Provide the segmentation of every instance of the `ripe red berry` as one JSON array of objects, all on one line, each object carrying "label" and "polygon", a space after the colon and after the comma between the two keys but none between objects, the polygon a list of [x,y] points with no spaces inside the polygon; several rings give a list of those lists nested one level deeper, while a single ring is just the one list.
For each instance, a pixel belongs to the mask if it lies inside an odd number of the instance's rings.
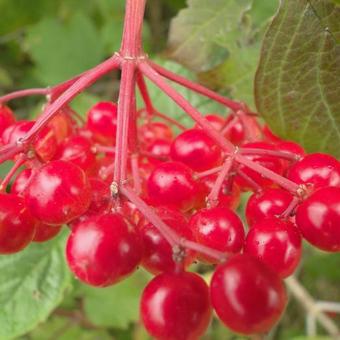
[{"label": "ripe red berry", "polygon": [[139,139],[143,144],[148,146],[156,140],[160,139],[169,141],[173,139],[173,133],[170,127],[167,125],[163,123],[159,122],[149,122],[151,123],[146,123],[140,126],[138,130],[138,133]]},{"label": "ripe red berry", "polygon": [[8,107],[4,105],[0,104],[0,137],[1,137],[4,131],[15,122],[15,118],[13,113],[11,109]]},{"label": "ripe red berry", "polygon": [[91,198],[91,192],[89,183],[84,171],[72,163],[58,160],[59,161],[52,161],[41,167],[33,176],[25,192],[26,201],[30,210],[35,217],[47,224],[59,225],[64,224],[85,213],[89,206]]},{"label": "ripe red berry", "polygon": [[195,171],[203,171],[221,164],[221,149],[202,129],[190,129],[178,135],[172,144],[170,154],[172,159],[175,161],[181,162],[185,164]]},{"label": "ripe red berry", "polygon": [[74,122],[73,122],[71,117],[68,113],[61,111],[59,113],[54,116],[48,124],[49,127],[53,130],[56,140],[58,144],[62,143],[65,139],[71,135],[74,129]]},{"label": "ripe red berry", "polygon": [[193,178],[193,174],[192,170],[183,164],[178,162],[167,162],[159,165],[152,172],[147,182],[147,189],[150,200],[155,205],[163,205],[168,206],[185,211],[189,210],[194,207],[197,190],[196,184]]},{"label": "ripe red berry", "polygon": [[[176,267],[176,263],[173,259],[173,253],[172,248],[170,245],[156,227],[146,220],[142,220],[139,224],[139,228],[144,247],[144,252],[142,262],[143,267],[153,274],[157,274],[163,272],[175,271]],[[179,235],[189,240],[193,240],[192,232],[189,228],[188,223],[183,214],[175,210],[163,207],[159,207],[157,211],[158,216],[171,228]],[[187,250],[184,260],[184,267],[190,266],[195,256],[194,251]]]},{"label": "ripe red berry", "polygon": [[295,163],[290,169],[288,173],[287,178],[299,184],[313,184],[314,188],[328,187],[329,186],[340,187],[340,162],[330,155],[317,153],[307,155],[301,160]]},{"label": "ripe red berry", "polygon": [[143,292],[140,309],[142,321],[145,327],[151,336],[156,339],[177,340],[195,340],[200,338],[205,332],[209,324],[211,316],[211,310],[208,287],[204,281],[197,274],[184,272],[178,273],[164,273],[157,276],[147,285]]},{"label": "ripe red berry", "polygon": [[239,254],[231,258],[225,263],[218,267],[213,275],[210,288],[211,294],[212,304],[218,316],[228,328],[238,333],[245,334],[252,334],[268,332],[279,319],[286,305],[287,298],[284,286],[280,278],[266,266],[257,259],[246,254]]},{"label": "ripe red berry", "polygon": [[296,223],[302,234],[305,239],[316,247],[329,252],[335,252],[340,251],[340,188],[330,187],[326,187],[318,190],[309,197],[298,207],[296,215]]},{"label": "ripe red berry", "polygon": [[90,285],[104,287],[115,283],[125,278],[135,270],[141,259],[142,253],[142,246],[140,238],[135,226],[131,225],[119,215],[111,213],[99,216],[95,216],[74,226],[67,242],[66,251],[66,257],[70,268],[75,275],[82,281]]},{"label": "ripe red berry", "polygon": [[96,104],[88,111],[87,116],[86,128],[91,131],[93,139],[97,142],[106,145],[114,145],[115,143],[117,123],[117,104],[110,102],[100,102]]},{"label": "ripe red berry", "polygon": [[293,200],[293,196],[287,191],[283,189],[275,188],[268,188],[263,191],[255,193],[250,197],[248,201],[246,206],[246,210],[245,214],[247,219],[248,225],[251,226],[255,223],[261,221],[266,218],[271,217],[278,216],[285,212],[288,207]]},{"label": "ripe red berry", "polygon": [[79,135],[74,135],[69,138],[59,147],[55,156],[55,159],[58,159],[66,161],[71,162],[77,165],[82,169],[89,175],[93,174],[95,170],[96,164],[96,159],[94,154],[92,150],[92,145],[89,139]]},{"label": "ripe red berry", "polygon": [[[245,155],[247,158],[276,173],[281,175],[284,170],[284,165],[282,161],[278,157],[266,155],[260,155],[251,154]],[[259,173],[245,166],[238,167],[249,177],[258,184],[262,187],[271,187],[275,184],[270,180],[264,177]],[[244,148],[251,148],[269,150],[276,150],[276,146],[265,142],[254,142],[252,143],[248,143],[243,145]],[[240,186],[242,190],[246,191],[254,189],[249,185],[249,183],[239,176],[236,176],[236,183]]]},{"label": "ripe red berry", "polygon": [[[220,131],[223,127],[225,124],[225,120],[222,116],[215,114],[207,114],[209,115],[205,115],[205,117],[208,121],[216,130]],[[195,128],[200,128],[200,125],[196,123],[194,127]]]},{"label": "ripe red berry", "polygon": [[34,234],[33,242],[36,242],[40,243],[48,241],[55,237],[57,235],[58,235],[61,230],[62,226],[53,226],[49,225],[39,222],[36,227],[35,236]]},{"label": "ripe red berry", "polygon": [[169,140],[157,139],[150,143],[147,148],[147,152],[155,157],[151,156],[147,157],[149,163],[155,165],[159,164],[163,161],[169,161],[171,144]]},{"label": "ripe red berry", "polygon": [[292,274],[299,263],[301,255],[301,236],[299,231],[295,225],[291,222],[286,220],[282,220],[272,217],[273,218],[268,218],[254,224],[247,234],[244,248],[244,252],[256,257],[263,262],[281,277],[284,278]]},{"label": "ripe red berry", "polygon": [[225,137],[231,142],[236,145],[241,145],[244,141],[246,136],[245,131],[245,129],[240,119],[235,117],[234,115],[229,115],[226,121],[226,125],[229,124],[230,126],[225,134]]},{"label": "ripe red berry", "polygon": [[13,194],[4,194],[0,193],[0,213],[1,217],[0,222],[0,254],[10,254],[15,253],[25,248],[32,240],[34,235],[37,222],[30,213],[25,203],[23,198]]},{"label": "ripe red berry", "polygon": [[[231,210],[227,208],[215,207],[217,208],[205,209],[200,210],[193,215],[190,220],[189,225],[193,233],[195,240],[200,244],[225,253],[237,253],[241,251],[243,246],[245,235],[242,222],[238,216]],[[216,260],[200,253],[200,258],[209,263],[216,263]]]},{"label": "ripe red berry", "polygon": [[12,194],[23,195],[27,187],[32,176],[32,169],[28,168],[23,170],[22,170],[15,179],[12,185],[10,190]]}]

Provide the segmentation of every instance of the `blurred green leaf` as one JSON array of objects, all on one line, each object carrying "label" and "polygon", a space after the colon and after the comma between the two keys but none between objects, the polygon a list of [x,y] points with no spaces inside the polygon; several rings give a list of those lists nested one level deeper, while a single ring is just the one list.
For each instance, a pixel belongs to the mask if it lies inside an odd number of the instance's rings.
[{"label": "blurred green leaf", "polygon": [[94,324],[98,326],[119,328],[126,329],[130,323],[137,321],[139,318],[139,302],[142,291],[151,276],[144,271],[139,270],[127,279],[113,286],[106,288],[95,288],[83,285],[82,290],[84,297],[84,310],[89,320]]},{"label": "blurred green leaf", "polygon": [[35,70],[36,75],[44,84],[49,85],[62,81],[95,65],[103,59],[104,55],[103,45],[100,39],[98,39],[98,32],[88,17],[79,14],[75,16],[66,24],[61,24],[57,19],[45,19],[40,22],[29,30],[26,40],[26,48],[31,55],[36,65]]},{"label": "blurred green leaf", "polygon": [[71,104],[72,108],[78,113],[82,116],[86,117],[85,116],[89,109],[98,102],[101,100],[98,96],[85,92],[83,92],[74,99]]},{"label": "blurred green leaf", "polygon": [[259,67],[257,71],[255,91],[257,108],[275,133],[284,138],[298,142],[310,152],[321,151],[340,157],[340,7],[337,7],[328,0],[298,0],[282,0],[280,9],[265,36]]},{"label": "blurred green leaf", "polygon": [[0,266],[1,270],[0,281],[0,339],[6,340],[20,335],[34,328],[39,323],[45,320],[51,312],[61,301],[66,288],[69,286],[70,278],[69,271],[65,263],[64,254],[65,234],[61,234],[58,238],[43,244],[32,244],[23,251],[17,254],[13,255],[0,256]]}]

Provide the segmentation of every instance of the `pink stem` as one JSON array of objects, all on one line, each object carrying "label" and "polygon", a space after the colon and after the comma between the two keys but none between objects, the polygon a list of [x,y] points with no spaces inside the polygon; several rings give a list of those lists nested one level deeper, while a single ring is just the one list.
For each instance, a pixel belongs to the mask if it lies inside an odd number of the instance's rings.
[{"label": "pink stem", "polygon": [[166,78],[175,82],[198,93],[216,101],[230,108],[235,111],[240,109],[244,106],[240,103],[231,100],[214,92],[207,88],[203,86],[193,82],[170,71],[151,61],[149,63],[158,73]]},{"label": "pink stem", "polygon": [[177,127],[181,130],[183,131],[186,130],[186,127],[170,117],[167,116],[157,111],[154,111],[154,116],[158,117]]},{"label": "pink stem", "polygon": [[214,207],[218,205],[218,199],[223,183],[225,179],[228,175],[232,167],[233,163],[233,157],[228,157],[225,161],[219,174],[217,177],[215,182],[207,198],[208,205],[211,207]]},{"label": "pink stem", "polygon": [[0,103],[5,103],[11,100],[24,97],[36,95],[48,95],[50,91],[48,88],[32,88],[34,89],[29,89],[19,90],[0,97]]},{"label": "pink stem", "polygon": [[46,107],[44,112],[36,121],[34,125],[31,129],[26,135],[23,139],[24,143],[30,142],[37,134],[60,109],[66,104],[70,102],[74,97],[92,84],[99,78],[110,71],[120,66],[121,58],[115,55],[114,56],[102,63],[87,72],[77,80],[66,90],[56,100]]},{"label": "pink stem", "polygon": [[122,180],[125,180],[127,175],[126,173],[127,165],[128,149],[129,127],[129,121],[133,105],[135,78],[135,65],[134,61],[128,60],[124,60],[122,63],[122,72],[118,104],[117,128],[116,143],[115,168],[114,175],[114,181],[120,185]]},{"label": "pink stem", "polygon": [[132,189],[126,186],[122,185],[120,189],[121,194],[126,197],[129,201],[133,203],[136,207],[144,216],[147,220],[155,226],[167,241],[172,247],[179,246],[185,248],[194,250],[213,258],[217,259],[219,261],[224,261],[228,255],[210,248],[191,241],[185,239],[172,230],[168,225],[164,223],[154,210],[145,203]]},{"label": "pink stem", "polygon": [[300,199],[296,196],[294,196],[292,200],[286,210],[282,213],[280,217],[283,218],[288,218],[293,212],[296,208],[300,201]]},{"label": "pink stem", "polygon": [[269,150],[265,149],[253,148],[241,148],[240,150],[241,154],[246,155],[259,155],[272,156],[281,158],[286,159],[291,161],[295,161],[300,159],[300,156],[294,153],[283,151]]},{"label": "pink stem", "polygon": [[299,189],[299,186],[295,183],[258,164],[237,153],[237,148],[220,134],[217,130],[215,130],[212,126],[199,111],[194,108],[186,99],[173,88],[154,70],[145,62],[140,62],[139,68],[145,76],[149,78],[153,82],[175,102],[193,119],[201,126],[204,130],[222,149],[228,153],[235,153],[235,160],[240,163],[250,168],[265,177],[273,181],[284,188],[294,193]]},{"label": "pink stem", "polygon": [[220,171],[221,171],[222,167],[223,166],[217,166],[219,167],[212,168],[203,172],[198,172],[200,173],[195,174],[195,177],[199,179],[216,173]]},{"label": "pink stem", "polygon": [[17,170],[25,163],[26,159],[26,155],[22,154],[15,162],[11,169],[2,181],[0,185],[0,192],[1,192],[5,191],[10,181],[14,175]]},{"label": "pink stem", "polygon": [[239,176],[245,180],[254,190],[255,192],[259,192],[262,191],[262,187],[255,181],[241,170],[238,170],[237,172]]},{"label": "pink stem", "polygon": [[137,81],[137,85],[140,93],[142,97],[143,101],[145,105],[146,112],[151,116],[153,115],[154,111],[155,111],[150,97],[148,91],[147,86],[144,79],[143,75],[139,72],[137,72],[137,76],[136,77]]},{"label": "pink stem", "polygon": [[138,156],[137,154],[133,154],[131,157],[131,168],[133,180],[134,187],[134,191],[139,195],[142,191],[141,177],[140,176],[138,160]]},{"label": "pink stem", "polygon": [[230,122],[229,122],[222,128],[221,133],[223,136],[227,133],[228,133],[231,128],[237,123],[238,119],[237,115],[236,117],[235,115]]},{"label": "pink stem", "polygon": [[25,146],[22,144],[12,143],[14,144],[8,144],[1,147],[0,148],[0,164],[1,164],[6,161],[11,159],[16,155],[19,153],[24,151],[25,150]]}]

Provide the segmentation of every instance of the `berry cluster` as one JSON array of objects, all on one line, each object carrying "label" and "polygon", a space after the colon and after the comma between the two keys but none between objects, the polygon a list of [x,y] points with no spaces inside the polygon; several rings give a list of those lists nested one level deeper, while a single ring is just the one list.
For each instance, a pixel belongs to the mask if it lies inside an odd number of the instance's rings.
[{"label": "berry cluster", "polygon": [[[126,182],[134,184],[134,191],[125,195],[139,196],[137,200],[128,200],[119,195],[112,179],[116,149],[117,105],[111,102],[99,102],[90,109],[84,122],[69,108],[62,109],[39,133],[29,147],[14,157],[15,164],[1,184],[0,205],[0,254],[10,254],[20,251],[31,242],[44,242],[56,236],[64,223],[72,229],[66,245],[66,256],[70,269],[81,281],[94,286],[104,287],[123,280],[140,265],[156,276],[145,288],[141,300],[141,316],[146,328],[154,337],[162,339],[195,339],[204,333],[210,321],[212,306],[221,320],[233,331],[246,334],[267,332],[279,318],[286,305],[286,294],[282,280],[294,272],[300,261],[302,237],[316,247],[331,252],[340,251],[340,163],[333,157],[318,153],[306,155],[300,145],[282,140],[272,134],[267,126],[261,127],[254,116],[243,111],[233,112],[226,117],[210,113],[205,118],[221,136],[238,146],[234,154],[226,153],[198,124],[188,129],[158,114],[158,120],[143,109],[139,111],[137,128],[138,144],[129,155]],[[12,142],[20,143],[21,139],[35,123],[30,121],[16,121],[12,112],[7,106],[0,106],[0,134],[4,147]],[[281,188],[271,179],[235,160],[237,154],[297,184],[295,193]],[[186,271],[195,260],[217,266],[211,280],[210,291],[204,280],[197,275]],[[242,192],[253,191],[246,206],[247,229],[236,212]],[[10,183],[19,166],[21,170]]]},{"label": "berry cluster", "polygon": [[[13,160],[15,164],[0,184],[0,254],[13,254],[23,249],[31,242],[45,242],[56,236],[64,224],[71,230],[66,245],[66,256],[69,267],[78,279],[90,285],[104,287],[117,283],[133,273],[140,265],[155,276],[143,291],[140,308],[141,318],[148,332],[156,339],[197,340],[208,327],[213,309],[225,325],[239,334],[266,333],[280,318],[287,301],[283,279],[294,273],[300,261],[303,239],[319,249],[331,252],[340,252],[340,163],[333,157],[321,153],[307,154],[298,144],[282,140],[273,134],[267,126],[261,126],[257,118],[244,104],[230,100],[171,72],[150,61],[141,51],[141,32],[145,0],[128,0],[126,18],[121,51],[99,65],[77,77],[51,88],[18,91],[0,98],[0,161]],[[118,104],[110,102],[99,102],[89,110],[85,120],[70,108],[69,103],[78,94],[102,76],[117,68],[122,69]],[[189,129],[155,109],[148,93],[145,78],[150,80],[195,121]],[[4,103],[15,98],[34,94],[47,95],[47,103],[43,113],[34,121],[16,121],[12,112]],[[229,114],[201,114],[164,79],[180,84],[227,107]],[[191,264],[198,261],[208,264],[214,270],[209,286],[198,274],[188,271]],[[236,212],[242,192],[252,192],[246,206],[246,226]],[[139,89],[146,108],[136,111],[135,86]]]}]

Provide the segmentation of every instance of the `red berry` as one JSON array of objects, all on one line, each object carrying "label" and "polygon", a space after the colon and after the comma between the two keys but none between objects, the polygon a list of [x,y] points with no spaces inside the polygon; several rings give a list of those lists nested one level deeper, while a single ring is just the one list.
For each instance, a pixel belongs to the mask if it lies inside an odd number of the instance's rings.
[{"label": "red berry", "polygon": [[99,143],[106,145],[114,145],[115,143],[117,123],[117,104],[110,102],[100,102],[96,104],[88,111],[87,116],[86,128],[92,133],[93,139]]},{"label": "red berry", "polygon": [[170,148],[171,144],[170,141],[161,139],[157,139],[150,143],[147,148],[147,152],[155,156],[155,157],[149,156],[151,157],[147,157],[148,161],[152,164],[156,165],[161,163],[163,161],[168,161],[170,156]]},{"label": "red berry", "polygon": [[74,226],[67,242],[66,251],[66,257],[70,268],[75,275],[82,281],[90,285],[104,287],[115,283],[123,279],[133,272],[140,262],[142,254],[142,248],[140,238],[135,227],[126,222],[119,214],[110,214],[93,217]]},{"label": "red berry", "polygon": [[170,127],[167,125],[163,123],[159,122],[150,122],[152,123],[147,123],[140,126],[138,130],[139,138],[140,141],[145,145],[149,145],[155,141],[156,140],[160,139],[169,141],[173,139],[173,133]]},{"label": "red berry", "polygon": [[146,286],[142,295],[140,311],[142,320],[145,327],[151,336],[156,339],[171,340],[195,340],[200,338],[205,332],[209,324],[211,316],[211,309],[207,284],[197,274],[185,272],[180,273],[164,273],[157,276]]},{"label": "red berry", "polygon": [[36,227],[36,231],[32,242],[36,242],[40,243],[48,241],[54,238],[61,230],[62,226],[53,226],[45,224],[40,222],[41,223],[38,223]]},{"label": "red berry", "polygon": [[[225,124],[225,120],[223,117],[216,114],[209,114],[205,116],[205,117],[208,121],[215,129],[219,131],[223,128]],[[200,125],[196,123],[194,127],[195,128],[200,128]]]},{"label": "red berry", "polygon": [[314,153],[306,156],[301,160],[295,163],[291,168],[288,173],[287,178],[299,184],[313,184],[314,188],[328,187],[329,186],[340,187],[340,162],[330,155],[318,153]]},{"label": "red berry", "polygon": [[[249,159],[274,172],[281,175],[284,169],[284,165],[281,160],[275,156],[263,155],[257,155],[253,154],[251,155],[244,155]],[[271,187],[275,184],[270,180],[264,177],[259,173],[243,165],[239,167],[245,174],[262,187]],[[252,143],[248,143],[243,145],[244,148],[255,148],[267,150],[276,150],[276,146],[265,142],[254,142]],[[236,183],[245,191],[254,189],[249,185],[249,183],[239,176],[236,176]]]},{"label": "red berry", "polygon": [[[239,217],[231,210],[227,208],[215,207],[217,208],[205,209],[200,210],[193,215],[190,220],[189,225],[194,235],[194,237],[198,243],[216,250],[226,253],[236,253],[240,252],[243,246],[245,235],[243,225]],[[202,254],[199,257],[210,263],[216,263],[216,260]]]},{"label": "red berry", "polygon": [[276,188],[270,188],[263,191],[255,193],[250,197],[248,201],[246,206],[246,210],[245,214],[247,219],[248,225],[251,226],[255,223],[261,221],[266,218],[280,215],[285,212],[288,207],[293,199],[293,196],[287,191],[282,189]]},{"label": "red berry", "polygon": [[0,136],[2,136],[3,132],[10,126],[15,123],[15,118],[13,113],[11,109],[8,107],[0,104]]},{"label": "red berry", "polygon": [[286,305],[287,298],[284,286],[280,278],[266,266],[257,259],[246,254],[241,255],[236,255],[217,268],[212,278],[211,285],[211,294],[212,304],[218,316],[223,322],[228,327],[235,332],[243,334],[252,334],[268,332],[279,319]]},{"label": "red berry", "polygon": [[12,185],[10,190],[12,194],[23,195],[27,187],[32,176],[32,169],[28,168],[23,170],[19,173],[19,174],[15,179]]},{"label": "red berry", "polygon": [[72,163],[58,160],[59,161],[52,161],[41,167],[33,176],[25,192],[26,201],[30,210],[35,217],[47,224],[59,225],[67,223],[84,213],[88,209],[91,198],[91,192],[89,183],[84,171]]},{"label": "red berry", "polygon": [[301,238],[299,230],[297,228],[292,222],[272,217],[273,218],[268,218],[254,224],[247,234],[244,250],[244,252],[256,257],[263,262],[281,277],[284,278],[292,274],[299,263],[301,255]]},{"label": "red berry", "polygon": [[73,124],[74,124],[70,116],[66,113],[62,111],[59,112],[59,113],[54,116],[51,120],[48,125],[53,131],[57,142],[59,144],[63,142],[66,138],[70,136],[73,131]]},{"label": "red berry", "polygon": [[84,170],[87,174],[91,174],[94,172],[96,165],[96,159],[94,154],[92,150],[92,146],[90,140],[82,136],[74,135],[67,139],[59,148],[55,157],[55,159],[58,159],[71,162],[77,165]]},{"label": "red berry", "polygon": [[176,209],[184,211],[190,210],[194,206],[197,190],[196,184],[193,178],[193,172],[186,165],[176,162],[167,162],[157,166],[153,171],[150,176],[147,183],[147,188],[148,194],[152,203],[159,206],[160,205],[170,206]]},{"label": "red berry", "polygon": [[0,193],[0,213],[1,217],[0,222],[0,254],[10,254],[15,253],[25,248],[32,240],[34,235],[37,222],[29,212],[23,198],[13,194],[4,194]]},{"label": "red berry", "polygon": [[[218,198],[218,202],[217,206],[229,208],[235,210],[239,206],[240,200],[240,193],[241,195],[240,189],[236,183],[227,179],[223,182]],[[218,175],[209,175],[200,179],[198,183],[198,189],[199,193],[197,195],[197,203],[195,204],[195,208],[201,208],[206,206],[207,197],[211,191],[214,185]]]},{"label": "red berry", "polygon": [[[145,220],[140,222],[139,227],[140,233],[143,241],[144,251],[142,262],[143,267],[152,273],[156,274],[163,272],[175,271],[176,267],[176,263],[173,259],[173,253],[172,248],[156,227],[147,221]],[[193,239],[192,233],[184,216],[184,215],[177,211],[163,207],[159,207],[157,211],[158,216],[171,228],[180,236],[192,241]],[[184,266],[187,267],[192,263],[195,255],[193,251],[187,250],[184,260]]]},{"label": "red berry", "polygon": [[236,145],[239,145],[243,143],[245,139],[246,135],[245,133],[245,129],[241,120],[233,115],[229,115],[227,119],[226,120],[225,126],[227,126],[231,124],[226,133],[225,132],[225,137],[231,142]]},{"label": "red berry", "polygon": [[203,171],[221,164],[221,150],[211,138],[201,129],[190,129],[180,134],[173,142],[171,146],[171,158],[175,161],[181,162],[185,164],[195,171]]},{"label": "red berry", "polygon": [[298,207],[296,215],[296,223],[302,234],[305,239],[316,247],[326,251],[333,252],[340,251],[340,188],[330,187],[326,187],[318,190],[309,197]]}]

